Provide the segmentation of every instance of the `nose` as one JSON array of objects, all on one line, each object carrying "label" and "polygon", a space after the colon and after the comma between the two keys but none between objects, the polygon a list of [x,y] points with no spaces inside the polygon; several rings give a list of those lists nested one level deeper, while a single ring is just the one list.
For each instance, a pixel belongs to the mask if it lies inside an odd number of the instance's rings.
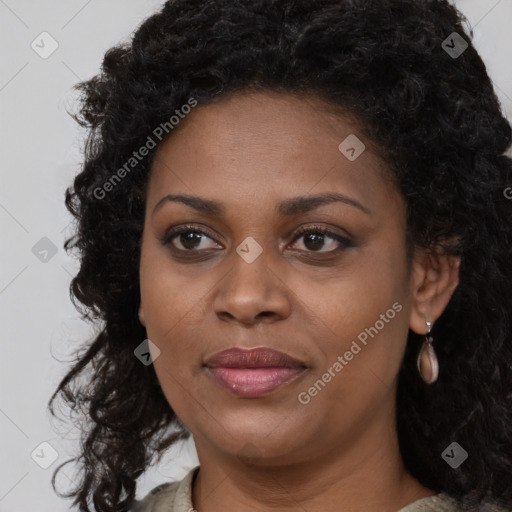
[{"label": "nose", "polygon": [[276,264],[272,265],[270,256],[264,250],[255,260],[249,263],[234,251],[231,257],[231,268],[217,286],[213,301],[214,310],[219,318],[224,321],[231,321],[249,325],[255,324],[259,322],[269,323],[284,319],[290,316],[292,291],[285,281],[285,276],[278,270]]}]

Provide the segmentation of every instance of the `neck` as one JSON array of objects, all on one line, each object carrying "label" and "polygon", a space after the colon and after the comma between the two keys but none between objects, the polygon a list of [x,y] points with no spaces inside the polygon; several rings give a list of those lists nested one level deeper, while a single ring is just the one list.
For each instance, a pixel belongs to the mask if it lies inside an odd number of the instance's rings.
[{"label": "neck", "polygon": [[[273,464],[271,460],[262,458],[255,464],[215,451],[210,444],[201,442],[200,438],[195,438],[200,464],[200,470],[193,486],[192,499],[195,509],[201,512],[213,512],[225,510],[275,512],[276,507],[283,511],[310,510],[338,510],[341,503],[344,509],[353,512],[365,512],[369,510],[380,510],[388,512],[395,512],[410,503],[435,493],[421,484],[406,471],[400,456],[394,421],[379,421],[367,428],[359,438],[339,446],[331,446],[322,453],[286,464]],[[381,428],[387,424],[393,428]]]}]

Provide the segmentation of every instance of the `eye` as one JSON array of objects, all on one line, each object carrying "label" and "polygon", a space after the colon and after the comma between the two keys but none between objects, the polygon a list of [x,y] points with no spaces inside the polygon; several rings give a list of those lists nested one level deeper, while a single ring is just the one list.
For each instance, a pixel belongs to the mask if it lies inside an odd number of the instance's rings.
[{"label": "eye", "polygon": [[[353,247],[354,245],[350,239],[321,226],[311,226],[300,228],[297,232],[293,242],[299,240],[300,238],[304,238],[302,244],[306,249],[299,248],[299,250],[304,250],[308,252],[337,253],[348,247]],[[319,250],[325,248],[328,250]]]},{"label": "eye", "polygon": [[[304,249],[295,247],[295,249],[306,252],[323,253],[337,253],[349,247],[354,247],[353,242],[348,238],[330,230],[322,226],[311,226],[300,228],[296,233],[292,243],[294,243],[301,238],[305,238],[303,243]],[[214,235],[207,231],[191,225],[180,226],[169,231],[162,240],[163,245],[170,245],[179,252],[189,252],[215,250],[223,247],[214,240]],[[207,240],[210,240],[209,247]]]},{"label": "eye", "polygon": [[[161,242],[165,245],[171,244],[177,251],[190,252],[201,250],[216,249],[220,247],[213,239],[213,236],[208,232],[193,226],[183,226],[169,231],[165,236]],[[209,248],[204,239],[208,239],[213,243]]]}]

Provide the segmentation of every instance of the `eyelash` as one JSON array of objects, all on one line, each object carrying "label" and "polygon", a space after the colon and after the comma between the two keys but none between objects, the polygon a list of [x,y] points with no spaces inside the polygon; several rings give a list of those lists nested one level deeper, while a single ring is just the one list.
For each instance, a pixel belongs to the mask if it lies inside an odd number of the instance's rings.
[{"label": "eyelash", "polygon": [[[330,255],[337,254],[347,248],[354,247],[354,243],[347,237],[342,236],[322,226],[309,226],[305,227],[302,227],[297,230],[291,243],[295,242],[306,234],[319,234],[326,235],[338,242],[341,246],[338,248],[327,252],[315,251],[302,251],[311,254],[326,254]],[[163,245],[169,245],[175,237],[185,233],[193,232],[197,234],[205,235],[214,241],[216,241],[212,233],[206,230],[200,229],[192,225],[187,225],[173,229],[166,233],[166,234],[161,241]],[[209,251],[208,250],[198,249],[191,249],[187,250],[179,249],[173,246],[173,250],[183,253],[187,253],[191,254]]]}]

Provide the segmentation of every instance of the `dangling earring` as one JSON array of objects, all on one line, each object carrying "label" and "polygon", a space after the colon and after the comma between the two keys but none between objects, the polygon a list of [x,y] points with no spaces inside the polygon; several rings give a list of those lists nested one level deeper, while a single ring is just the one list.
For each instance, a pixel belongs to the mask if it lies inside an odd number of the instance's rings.
[{"label": "dangling earring", "polygon": [[436,381],[438,377],[439,367],[438,360],[433,345],[433,338],[427,335],[430,333],[433,323],[429,321],[425,321],[429,331],[426,333],[422,347],[418,356],[417,363],[418,370],[422,378],[427,384],[431,384]]}]

